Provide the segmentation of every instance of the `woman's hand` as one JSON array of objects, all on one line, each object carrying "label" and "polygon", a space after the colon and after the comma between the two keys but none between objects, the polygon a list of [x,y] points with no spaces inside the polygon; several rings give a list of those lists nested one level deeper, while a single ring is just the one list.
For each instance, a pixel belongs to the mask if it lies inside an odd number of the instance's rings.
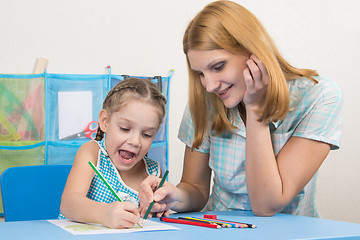
[{"label": "woman's hand", "polygon": [[134,226],[134,224],[139,223],[140,219],[140,215],[137,209],[136,205],[130,202],[121,202],[115,201],[104,206],[103,216],[102,217],[104,225],[110,228],[116,229],[125,228],[130,228]]},{"label": "woman's hand", "polygon": [[161,179],[157,177],[153,176],[148,176],[140,185],[139,197],[140,201],[140,206],[139,210],[142,216],[144,216],[151,202],[155,200],[155,202],[148,217],[152,217],[154,212],[158,218],[163,215],[168,216],[169,214],[169,210],[173,207],[179,202],[180,198],[180,190],[178,189],[172,184],[166,181],[161,188],[157,189],[160,183]]},{"label": "woman's hand", "polygon": [[246,63],[248,67],[243,71],[244,76],[244,80],[246,85],[246,90],[243,101],[246,107],[250,107],[253,110],[257,110],[262,108],[265,100],[269,79],[267,71],[265,67],[259,59],[255,55],[251,55],[249,59]]}]

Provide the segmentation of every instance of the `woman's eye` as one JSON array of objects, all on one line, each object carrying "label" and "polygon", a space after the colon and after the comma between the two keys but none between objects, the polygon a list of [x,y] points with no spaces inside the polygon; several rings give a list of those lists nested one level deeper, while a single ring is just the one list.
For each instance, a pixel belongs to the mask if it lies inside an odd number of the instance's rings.
[{"label": "woman's eye", "polygon": [[225,62],[221,62],[216,64],[213,66],[214,71],[215,70],[216,71],[220,71],[224,68],[225,64]]},{"label": "woman's eye", "polygon": [[123,131],[129,131],[129,129],[127,128],[121,127],[119,128]]},{"label": "woman's eye", "polygon": [[203,77],[205,75],[201,72],[197,72],[197,73],[199,77]]}]

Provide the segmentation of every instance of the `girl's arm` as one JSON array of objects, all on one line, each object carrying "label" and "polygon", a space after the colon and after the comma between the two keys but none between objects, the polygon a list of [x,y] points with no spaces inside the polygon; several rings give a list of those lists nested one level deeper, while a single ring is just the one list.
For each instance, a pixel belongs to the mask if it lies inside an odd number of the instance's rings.
[{"label": "girl's arm", "polygon": [[330,144],[299,137],[291,137],[276,157],[274,153],[267,121],[258,122],[259,117],[255,110],[262,106],[267,87],[268,80],[267,71],[261,62],[253,55],[247,63],[248,67],[244,72],[244,77],[247,89],[244,97],[244,101],[246,108],[246,160],[245,164],[247,188],[253,212],[257,215],[265,216],[269,216],[273,215],[284,207],[301,191],[314,175],[330,151]]},{"label": "girl's arm", "polygon": [[90,166],[89,167],[88,161],[92,161],[96,167],[97,161],[98,147],[95,142],[90,141],[82,145],[79,149],[75,157],[74,162],[66,183],[64,191],[62,197],[60,209],[64,216],[68,218],[76,221],[85,222],[100,222],[99,216],[98,211],[99,212],[102,204],[99,204],[85,197],[89,189],[90,184],[94,175],[94,172]]},{"label": "girl's arm", "polygon": [[65,217],[80,222],[95,223],[99,223],[112,228],[124,228],[131,227],[140,220],[138,214],[136,207],[134,204],[126,202],[121,203],[119,202],[114,202],[110,204],[98,202],[88,199],[86,196],[88,192],[90,184],[95,173],[88,163],[91,160],[96,167],[99,147],[95,142],[91,141],[82,145],[79,149],[77,153],[62,196],[60,209]]}]

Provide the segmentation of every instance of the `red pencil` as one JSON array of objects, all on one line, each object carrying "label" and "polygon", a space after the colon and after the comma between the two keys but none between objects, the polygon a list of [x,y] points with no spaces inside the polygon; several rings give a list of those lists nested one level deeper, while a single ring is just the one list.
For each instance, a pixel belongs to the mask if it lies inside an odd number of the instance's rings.
[{"label": "red pencil", "polygon": [[160,217],[160,219],[161,221],[174,223],[185,224],[198,226],[212,228],[220,228],[222,227],[216,224],[203,223],[199,222],[185,220],[179,219],[170,218],[164,217]]}]

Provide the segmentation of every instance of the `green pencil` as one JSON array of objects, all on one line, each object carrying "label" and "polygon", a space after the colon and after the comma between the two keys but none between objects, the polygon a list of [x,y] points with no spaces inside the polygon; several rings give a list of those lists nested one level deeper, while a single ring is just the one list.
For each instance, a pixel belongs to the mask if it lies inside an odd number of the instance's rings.
[{"label": "green pencil", "polygon": [[[147,219],[150,212],[155,202],[156,201],[152,201],[147,210],[142,221],[142,223]],[[158,189],[162,187],[166,179],[169,172],[167,169],[159,185]]]},{"label": "green pencil", "polygon": [[[108,188],[111,192],[116,198],[119,202],[123,202],[123,201],[118,195],[108,182],[106,180],[103,176],[98,170],[94,164],[90,161],[88,162],[91,167],[92,167],[95,172]],[[142,225],[139,223],[136,224],[140,225],[138,226],[142,228]]]}]

